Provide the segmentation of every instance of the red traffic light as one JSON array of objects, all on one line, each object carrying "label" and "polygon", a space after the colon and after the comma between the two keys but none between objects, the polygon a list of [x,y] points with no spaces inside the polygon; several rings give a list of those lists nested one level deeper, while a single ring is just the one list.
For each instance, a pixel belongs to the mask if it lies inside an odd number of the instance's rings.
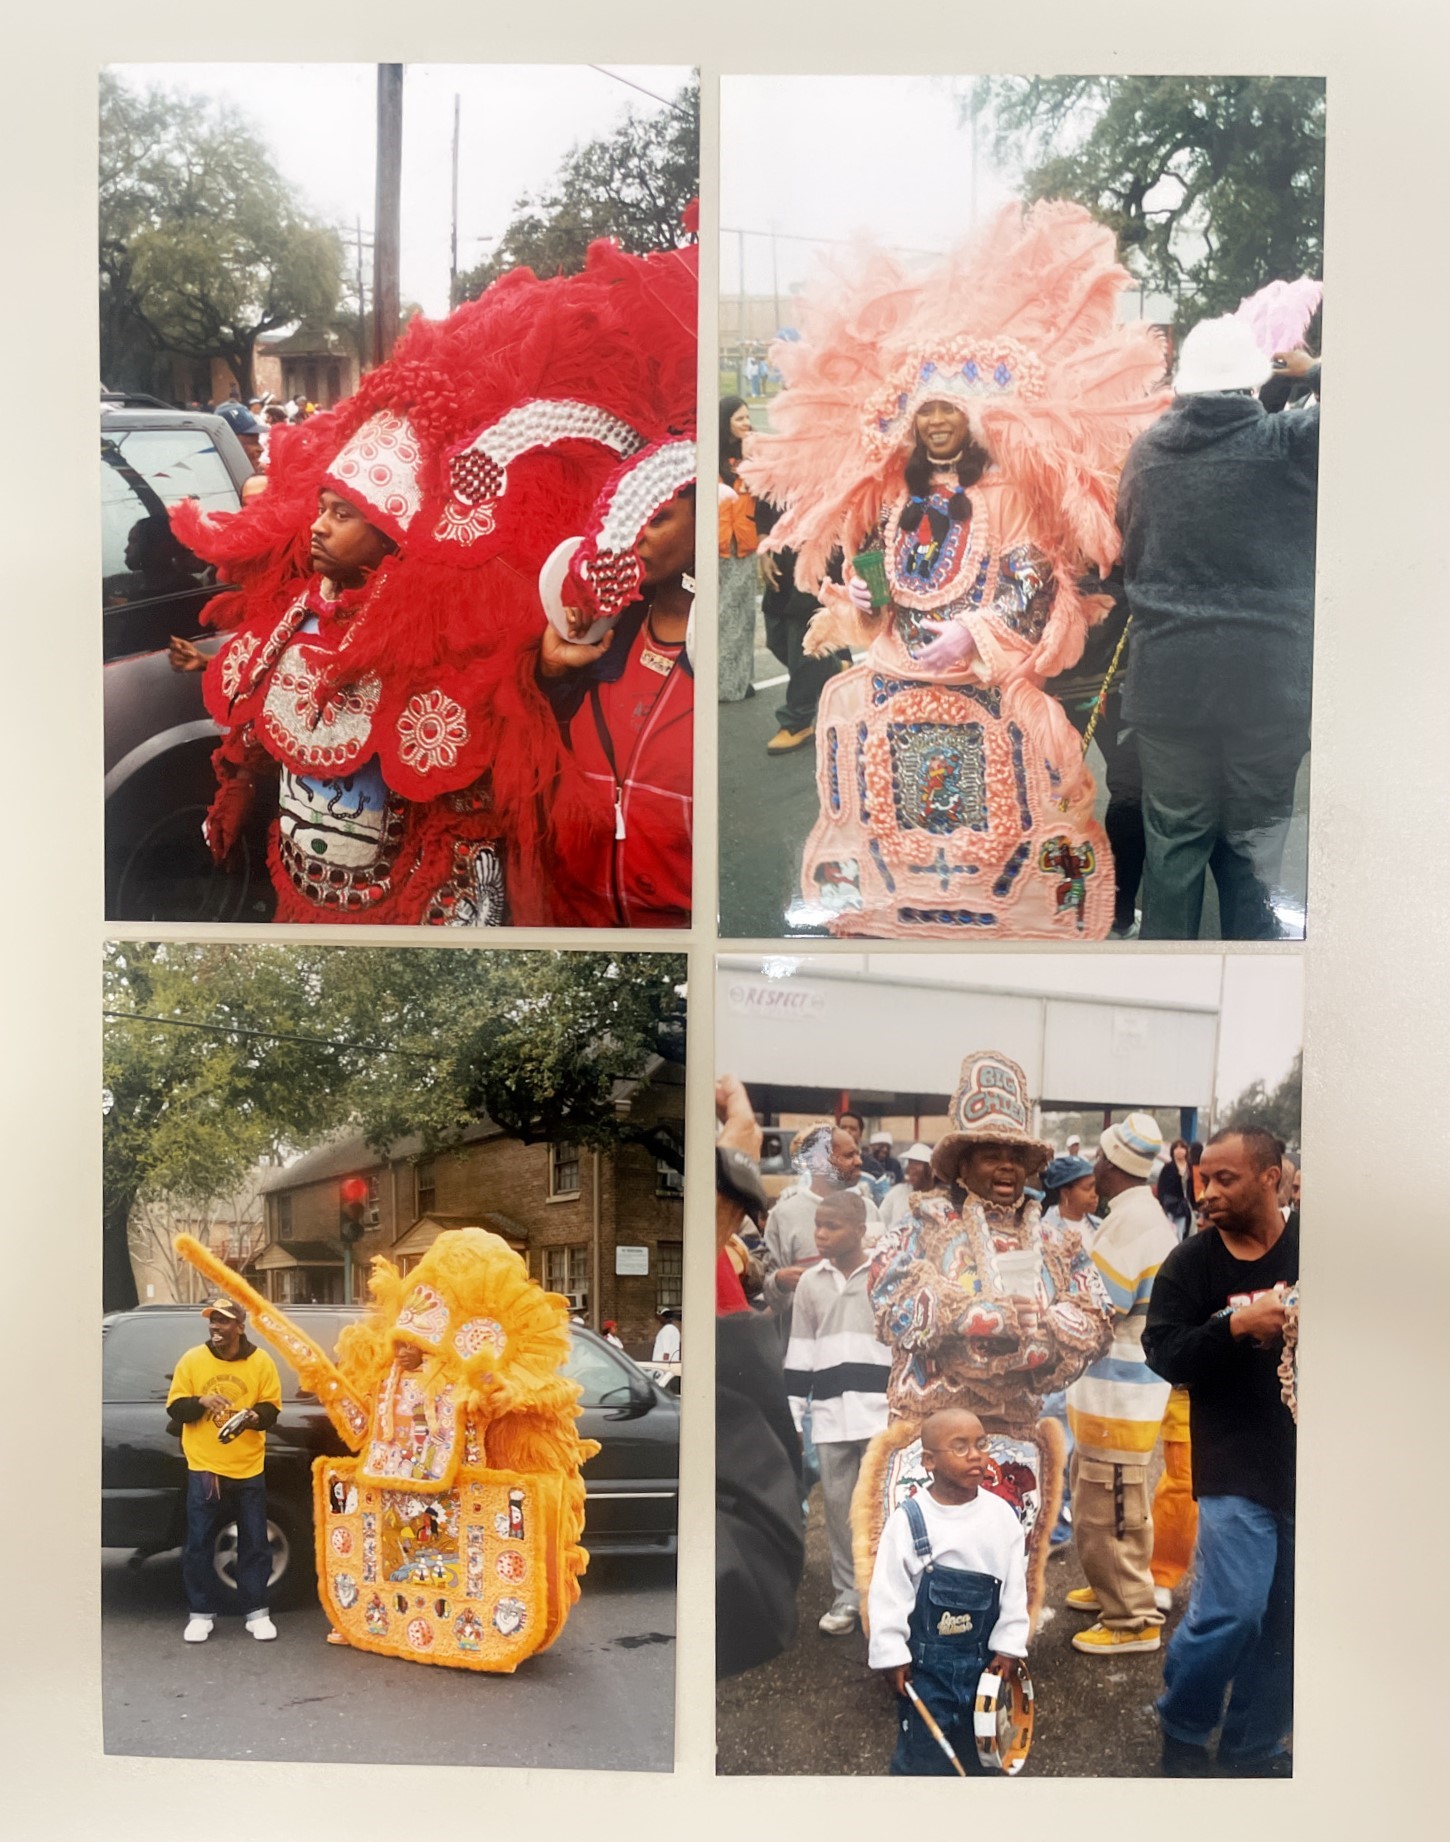
[{"label": "red traffic light", "polygon": [[366,1179],[359,1177],[351,1177],[343,1180],[341,1186],[341,1198],[344,1203],[351,1204],[365,1203],[368,1199],[369,1185]]}]

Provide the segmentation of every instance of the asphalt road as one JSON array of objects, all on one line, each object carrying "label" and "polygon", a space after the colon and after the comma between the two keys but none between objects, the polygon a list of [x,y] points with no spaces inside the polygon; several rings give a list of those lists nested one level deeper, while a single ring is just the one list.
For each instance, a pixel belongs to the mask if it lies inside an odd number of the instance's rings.
[{"label": "asphalt road", "polygon": [[[764,748],[778,727],[774,713],[785,692],[781,665],[764,646],[763,623],[758,623],[754,676],[757,694],[743,702],[719,705],[720,933],[731,938],[809,937],[824,930],[787,924],[786,907],[797,899],[801,850],[818,813],[813,742],[785,756],[768,756]],[[1300,772],[1293,818],[1285,851],[1279,908],[1282,920],[1302,937],[1306,882],[1309,763],[1307,756]],[[1208,882],[1200,939],[1215,940],[1220,936],[1217,902],[1211,876]],[[1108,804],[1103,763],[1095,745],[1089,750],[1089,763],[1098,787],[1097,813],[1100,819]]]},{"label": "asphalt road", "polygon": [[[842,1637],[825,1637],[815,1623],[833,1599],[820,1490],[812,1492],[805,1576],[799,1597],[800,1627],[793,1648],[767,1665],[720,1683],[717,1700],[717,1771],[725,1775],[878,1775],[886,1772],[895,1741],[893,1696],[866,1664],[866,1639],[858,1632]],[[1047,1605],[1054,1614],[1039,1628],[1029,1658],[1036,1698],[1035,1740],[1023,1774],[1042,1777],[1159,1776],[1159,1737],[1152,1704],[1161,1684],[1163,1650],[1102,1660],[1072,1650],[1071,1636],[1092,1620],[1063,1606],[1065,1591],[1085,1582],[1071,1546],[1048,1562]],[[1186,1601],[1187,1581],[1164,1628],[1164,1645]]]},{"label": "asphalt road", "polygon": [[328,1621],[314,1600],[299,1610],[275,1613],[278,1640],[259,1644],[233,1619],[220,1620],[205,1645],[183,1644],[184,1609],[178,1556],[159,1557],[131,1570],[124,1551],[105,1550],[102,1563],[104,1749],[109,1753],[198,1758],[512,1766],[668,1771],[673,1765],[675,1588],[673,1562],[662,1559],[592,1561],[579,1602],[552,1648],[529,1660],[511,1677],[407,1662],[327,1644]]}]

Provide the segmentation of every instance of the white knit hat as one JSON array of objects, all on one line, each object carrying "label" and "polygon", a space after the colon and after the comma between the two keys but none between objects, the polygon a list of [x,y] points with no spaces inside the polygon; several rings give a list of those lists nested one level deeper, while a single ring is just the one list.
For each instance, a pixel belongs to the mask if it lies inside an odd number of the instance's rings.
[{"label": "white knit hat", "polygon": [[902,1154],[901,1160],[903,1164],[910,1162],[921,1162],[930,1164],[932,1155],[932,1148],[921,1142],[916,1142]]},{"label": "white knit hat", "polygon": [[1127,1174],[1139,1178],[1147,1178],[1151,1173],[1153,1165],[1164,1153],[1161,1133],[1154,1118],[1148,1114],[1136,1112],[1128,1115],[1124,1121],[1109,1126],[1100,1136],[1099,1147],[1109,1162]]},{"label": "white knit hat", "polygon": [[1272,376],[1273,365],[1260,351],[1248,327],[1230,315],[1199,322],[1188,334],[1181,345],[1173,387],[1178,396],[1234,391],[1255,391]]}]

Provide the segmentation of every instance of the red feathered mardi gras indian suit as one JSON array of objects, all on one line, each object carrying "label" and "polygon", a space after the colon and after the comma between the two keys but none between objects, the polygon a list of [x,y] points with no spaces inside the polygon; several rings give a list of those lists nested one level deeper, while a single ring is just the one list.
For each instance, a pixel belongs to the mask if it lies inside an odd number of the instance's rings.
[{"label": "red feathered mardi gras indian suit", "polygon": [[[1146,394],[1164,369],[1155,333],[1116,325],[1116,298],[1128,275],[1114,262],[1112,237],[1076,205],[1010,206],[983,238],[926,275],[910,275],[879,254],[805,304],[800,337],[772,348],[787,385],[772,409],[772,430],[749,441],[743,478],[785,510],[767,546],[798,550],[797,580],[814,586],[826,610],[819,643],[867,645],[867,659],[825,686],[816,723],[820,816],[804,849],[800,919],[824,919],[835,934],[909,937],[1102,938],[1112,922],[1112,870],[1079,737],[1042,684],[1077,661],[1098,604],[1076,586],[1088,568],[1109,569],[1118,551],[1113,515],[1117,478],[1132,438],[1162,406]],[[934,399],[958,406],[992,465],[965,490],[953,469],[936,472],[920,496],[905,486],[917,410]],[[864,621],[826,571],[833,551],[882,553],[889,605]],[[970,657],[947,670],[924,667],[919,656],[937,637],[923,622],[946,622],[971,634]]]},{"label": "red feathered mardi gras indian suit", "polygon": [[[238,835],[259,778],[277,776],[279,813],[268,848],[279,919],[484,925],[574,921],[556,899],[560,867],[584,858],[612,817],[570,761],[532,673],[543,619],[537,586],[540,568],[561,540],[585,530],[599,490],[624,458],[694,421],[696,262],[693,248],[638,259],[598,243],[582,275],[544,280],[517,270],[442,322],[413,321],[390,358],[339,408],[274,436],[267,491],[235,516],[209,519],[191,504],[173,513],[180,537],[240,591],[216,598],[206,618],[227,634],[203,681],[207,708],[226,734],[215,758],[220,786],[207,826],[214,854],[224,858]],[[363,587],[341,595],[309,569],[309,531],[323,487],[344,497],[397,546]]]}]

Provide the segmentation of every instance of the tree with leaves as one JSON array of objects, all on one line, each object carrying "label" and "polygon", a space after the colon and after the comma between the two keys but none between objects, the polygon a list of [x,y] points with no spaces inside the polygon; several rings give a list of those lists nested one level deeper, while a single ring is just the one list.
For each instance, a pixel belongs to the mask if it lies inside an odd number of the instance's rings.
[{"label": "tree with leaves", "polygon": [[1022,193],[1029,199],[1059,197],[1082,203],[1117,233],[1122,261],[1145,287],[1165,291],[1178,302],[1176,325],[1184,332],[1201,318],[1232,312],[1242,299],[1273,280],[1322,274],[1326,86],[1321,78],[1099,76],[1095,77],[993,77],[976,80],[963,99],[963,115],[973,115],[1004,166],[1025,168]]},{"label": "tree with leaves", "polygon": [[1296,1147],[1300,1141],[1302,1096],[1302,1051],[1295,1059],[1290,1070],[1271,1091],[1261,1079],[1255,1081],[1223,1111],[1220,1129],[1230,1130],[1250,1125],[1265,1127],[1289,1147]]},{"label": "tree with leaves", "polygon": [[227,362],[245,399],[253,389],[253,354],[258,335],[304,319],[326,320],[337,310],[344,254],[337,234],[314,221],[241,115],[228,105],[159,90],[131,91],[111,72],[102,72],[100,102],[100,295],[102,376],[112,388],[148,388],[157,382],[164,354]]},{"label": "tree with leaves", "polygon": [[311,1147],[345,1126],[380,1151],[400,1136],[419,1133],[425,1152],[447,1145],[483,1116],[527,1144],[553,1139],[597,1147],[633,1143],[682,1171],[683,1124],[629,1111],[630,1098],[648,1084],[662,1053],[682,1058],[681,955],[450,951],[169,943],[114,944],[105,960],[104,1299],[107,1310],[136,1303],[126,1237],[138,1205],[163,1196],[194,1204],[226,1192],[258,1158]]},{"label": "tree with leaves", "polygon": [[698,81],[682,88],[666,110],[647,116],[630,107],[614,133],[570,150],[550,188],[516,200],[514,215],[487,261],[458,277],[458,301],[475,299],[508,269],[523,265],[544,276],[581,271],[590,241],[609,236],[634,255],[678,247],[683,213],[698,192],[700,123]]}]

